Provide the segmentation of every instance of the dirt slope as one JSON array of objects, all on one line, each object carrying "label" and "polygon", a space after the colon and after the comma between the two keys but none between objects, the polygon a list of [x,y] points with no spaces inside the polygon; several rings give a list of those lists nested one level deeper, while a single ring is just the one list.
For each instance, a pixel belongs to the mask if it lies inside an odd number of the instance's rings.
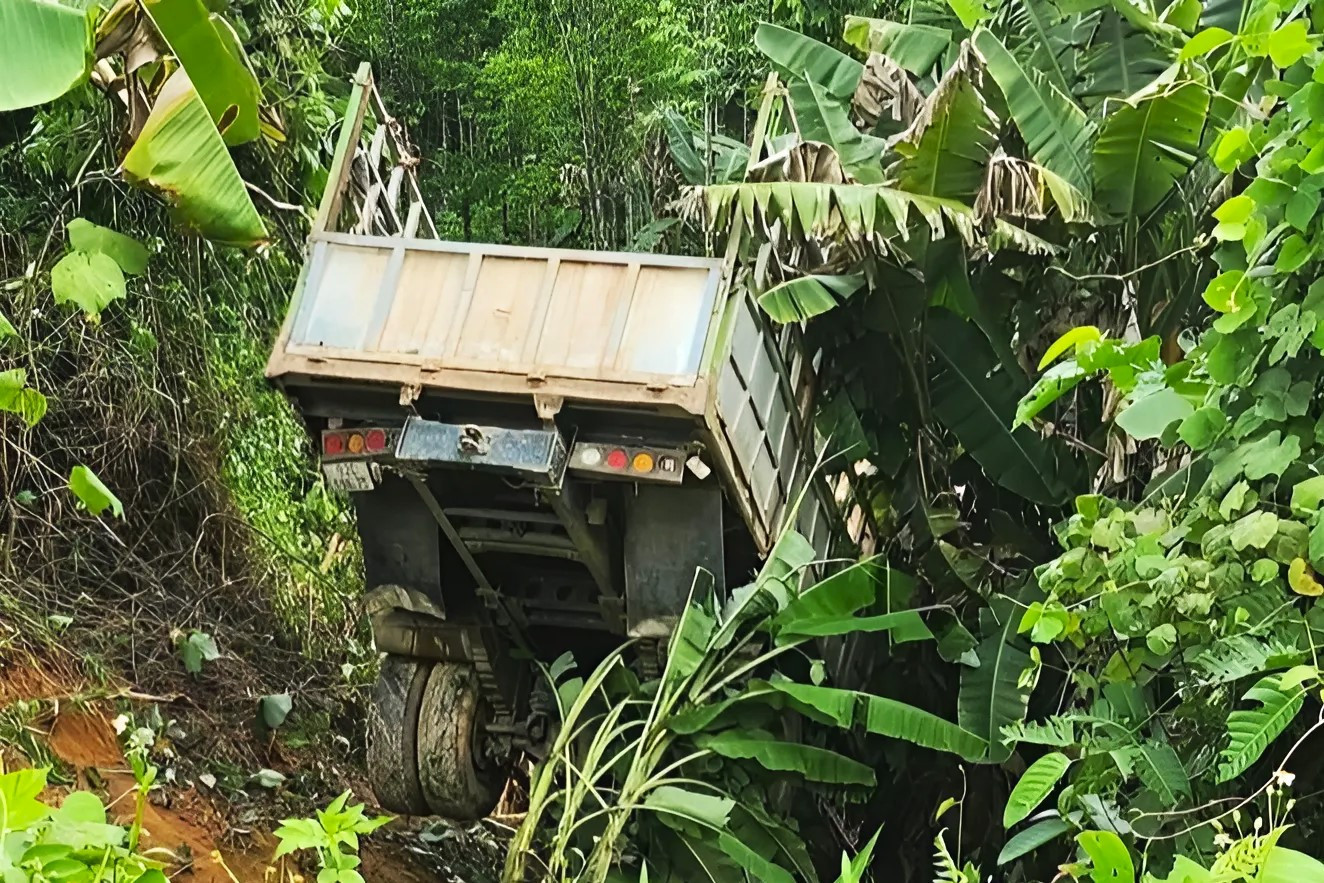
[{"label": "dirt slope", "polygon": [[[113,704],[107,700],[84,701],[90,691],[63,666],[4,665],[0,659],[0,710],[17,701],[39,701],[50,711],[40,716],[35,735],[57,760],[64,764],[79,788],[91,789],[103,797],[116,821],[127,825],[134,815],[134,781],[113,726]],[[241,826],[226,818],[227,803],[200,792],[197,786],[177,786],[167,783],[154,790],[144,812],[143,843],[146,848],[164,850],[157,858],[170,857],[171,879],[183,883],[261,883],[290,880],[301,870],[292,864],[277,870],[269,862],[277,841],[260,826]],[[364,843],[362,872],[369,883],[434,883],[450,876],[429,872],[406,840],[388,835]],[[6,766],[29,763],[17,746],[0,744],[0,753]],[[52,788],[49,797],[58,802],[69,787]]]}]

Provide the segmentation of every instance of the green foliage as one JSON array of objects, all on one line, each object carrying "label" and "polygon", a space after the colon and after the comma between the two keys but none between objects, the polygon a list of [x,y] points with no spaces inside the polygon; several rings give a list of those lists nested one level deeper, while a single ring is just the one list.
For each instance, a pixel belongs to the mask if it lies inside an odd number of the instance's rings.
[{"label": "green foliage", "polygon": [[123,504],[88,467],[81,465],[74,467],[68,479],[68,486],[79,501],[93,516],[99,516],[108,509],[115,518],[122,518],[124,514]]},{"label": "green foliage", "polygon": [[361,863],[358,853],[360,837],[370,834],[393,820],[388,816],[369,817],[365,812],[363,804],[349,805],[351,791],[345,791],[328,805],[325,810],[317,810],[314,819],[285,819],[274,833],[279,843],[273,856],[277,859],[304,850],[314,850],[317,856],[320,868],[317,879],[320,883],[363,883],[364,879],[357,869]]},{"label": "green foliage", "polygon": [[1052,752],[1036,760],[1019,779],[1008,798],[1004,810],[1003,823],[1005,827],[1011,828],[1031,814],[1049,795],[1066,772],[1070,764],[1070,758],[1059,752]]},{"label": "green foliage", "polygon": [[59,97],[87,76],[91,63],[91,48],[85,15],[77,8],[45,0],[16,0],[0,8],[0,32],[5,35],[5,50],[0,68],[0,112],[35,106]]},{"label": "green foliage", "polygon": [[[876,783],[873,769],[827,746],[835,729],[873,734],[970,757],[982,756],[985,742],[936,715],[891,698],[777,676],[767,681],[757,677],[814,646],[808,625],[817,620],[870,622],[871,617],[853,615],[873,605],[890,572],[864,561],[815,583],[805,578],[814,553],[804,538],[790,531],[782,536],[755,581],[720,606],[700,584],[676,628],[660,678],[642,683],[625,669],[620,649],[584,678],[567,677],[574,664],[568,657],[547,670],[562,715],[559,736],[532,778],[529,810],[508,853],[504,880],[523,880],[532,850],[547,864],[547,879],[605,881],[622,866],[646,868],[650,879],[737,880],[751,867],[762,880],[816,880],[794,818],[774,797],[781,781],[863,795]],[[798,737],[769,730],[784,709],[796,712],[806,724]],[[860,879],[861,865],[843,861],[842,880]],[[589,825],[600,812],[602,825]]]},{"label": "green foliage", "polygon": [[40,798],[47,785],[47,769],[22,769],[0,774],[0,831],[4,836],[4,849],[0,851],[0,877],[8,880],[77,880],[92,883],[166,883],[161,864],[138,852],[135,833],[141,824],[142,806],[140,802],[131,830],[109,823],[105,807],[95,795],[81,790],[69,793],[58,807],[51,807]]},{"label": "green foliage", "polygon": [[186,670],[191,674],[196,675],[201,673],[204,663],[214,661],[220,657],[220,652],[214,639],[211,635],[195,630],[185,633],[181,633],[176,640],[181,659]]}]

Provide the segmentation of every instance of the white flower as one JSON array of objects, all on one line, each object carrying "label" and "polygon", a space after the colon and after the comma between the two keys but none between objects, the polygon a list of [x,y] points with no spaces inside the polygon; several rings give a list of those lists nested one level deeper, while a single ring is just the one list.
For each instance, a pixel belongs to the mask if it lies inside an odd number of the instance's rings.
[{"label": "white flower", "polygon": [[1287,787],[1291,787],[1295,780],[1295,774],[1289,772],[1281,769],[1274,772],[1273,776],[1277,784]]},{"label": "white flower", "polygon": [[112,725],[116,734],[121,735],[125,732],[128,726],[129,720],[128,716],[124,714],[121,714],[112,721]]}]

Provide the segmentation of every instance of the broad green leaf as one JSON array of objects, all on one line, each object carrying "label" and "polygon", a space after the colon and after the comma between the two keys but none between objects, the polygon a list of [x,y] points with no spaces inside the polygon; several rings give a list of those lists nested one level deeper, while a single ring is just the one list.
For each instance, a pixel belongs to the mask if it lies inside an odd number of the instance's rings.
[{"label": "broad green leaf", "polygon": [[1204,301],[1213,309],[1223,313],[1233,313],[1239,311],[1244,304],[1238,296],[1243,294],[1248,290],[1244,271],[1233,269],[1222,273],[1209,282],[1203,294]]},{"label": "broad green leaf", "polygon": [[1313,257],[1314,246],[1298,234],[1294,234],[1285,239],[1280,249],[1274,265],[1276,270],[1282,273],[1294,273]]},{"label": "broad green leaf", "polygon": [[220,652],[212,635],[194,630],[183,636],[179,643],[179,651],[186,670],[193,675],[201,672],[204,662],[214,661],[220,657]]},{"label": "broad green leaf", "polygon": [[1214,218],[1219,221],[1211,234],[1217,239],[1223,241],[1240,241],[1245,237],[1248,223],[1255,209],[1255,201],[1248,195],[1243,193],[1230,198],[1220,205],[1213,213]]},{"label": "broad green leaf", "polygon": [[783,695],[794,708],[814,720],[845,729],[863,728],[867,732],[903,740],[928,748],[957,754],[968,759],[981,758],[987,746],[979,736],[933,714],[898,701],[875,695],[843,689],[809,685],[788,681],[756,682],[757,689],[769,688]]},{"label": "broad green leaf", "polygon": [[958,722],[962,728],[987,741],[989,762],[1001,762],[1010,756],[1011,750],[1003,741],[1003,728],[1022,722],[1026,715],[1029,692],[1019,684],[1021,673],[1031,665],[1031,657],[1015,634],[1019,617],[1015,615],[1010,604],[997,604],[1001,618],[995,617],[993,607],[981,611],[983,639],[976,651],[980,664],[977,668],[962,669],[958,698]]},{"label": "broad green leaf", "polygon": [[128,833],[122,828],[108,823],[105,807],[96,795],[85,791],[75,791],[66,796],[60,807],[52,815],[50,828],[46,836],[47,842],[68,845],[77,850],[106,849],[121,846]]},{"label": "broad green leaf", "polygon": [[1179,438],[1195,451],[1199,451],[1209,447],[1216,440],[1227,424],[1226,415],[1216,406],[1205,406],[1198,409],[1184,419],[1178,430]]},{"label": "broad green leaf", "polygon": [[757,47],[784,71],[795,77],[819,84],[829,96],[838,99],[849,99],[854,95],[863,73],[863,64],[819,41],[800,33],[765,22],[759,25],[754,38]]},{"label": "broad green leaf", "polygon": [[47,409],[47,399],[36,390],[27,386],[27,370],[19,368],[0,372],[0,412],[16,413],[30,428],[36,425],[45,416]]},{"label": "broad green leaf", "polygon": [[693,674],[704,661],[717,628],[716,620],[703,603],[705,599],[699,596],[699,589],[711,587],[711,577],[705,581],[701,571],[696,576],[691,592],[692,598],[683,611],[680,621],[674,631],[667,655],[667,667],[663,677],[672,682],[683,680]]},{"label": "broad green leaf", "polygon": [[280,727],[286,720],[292,708],[292,699],[289,693],[264,695],[259,701],[259,709],[261,718],[266,727],[273,729]]},{"label": "broad green leaf", "polygon": [[92,62],[92,39],[87,15],[79,8],[45,0],[4,0],[0,5],[0,113],[38,105],[54,100],[69,91],[87,76]]},{"label": "broad green leaf", "polygon": [[1264,47],[1269,57],[1278,68],[1287,68],[1295,64],[1313,49],[1308,32],[1308,23],[1302,19],[1297,19],[1278,27],[1270,33],[1264,43]]},{"label": "broad green leaf", "polygon": [[656,812],[667,813],[687,819],[713,829],[724,829],[736,802],[728,798],[702,793],[672,785],[662,785],[651,790],[644,802],[644,806]]},{"label": "broad green leaf", "polygon": [[0,312],[0,342],[4,341],[6,338],[18,336],[17,330],[6,316]]},{"label": "broad green leaf", "polygon": [[1317,511],[1324,500],[1324,475],[1317,475],[1299,482],[1292,487],[1291,506],[1293,510],[1307,513]]},{"label": "broad green leaf", "polygon": [[1221,752],[1216,781],[1220,783],[1230,781],[1245,772],[1264,752],[1270,743],[1285,730],[1303,706],[1305,691],[1298,685],[1290,689],[1280,687],[1282,675],[1270,675],[1262,679],[1242,697],[1257,703],[1258,708],[1234,710],[1227,720],[1229,743]]},{"label": "broad green leaf", "polygon": [[1092,862],[1090,875],[1094,883],[1135,883],[1135,871],[1133,861],[1127,848],[1119,836],[1111,831],[1085,831],[1078,835],[1077,840]]},{"label": "broad green leaf", "polygon": [[1075,349],[1082,343],[1088,341],[1098,341],[1102,339],[1102,334],[1096,326],[1086,325],[1072,328],[1063,334],[1049,346],[1038,364],[1038,370],[1042,371],[1069,350]]},{"label": "broad green leaf", "polygon": [[1135,95],[1158,79],[1175,62],[1175,54],[1168,47],[1169,40],[1158,41],[1151,34],[1127,21],[1124,16],[1113,10],[1105,10],[1101,16],[1096,34],[1089,49],[1080,55],[1071,95],[1087,104],[1100,105],[1106,110],[1111,101]]},{"label": "broad green leaf", "polygon": [[1041,757],[1028,767],[1011,792],[1004,807],[1003,825],[1007,828],[1012,827],[1027,817],[1050,795],[1069,767],[1072,760],[1060,752],[1052,752]]},{"label": "broad green leaf", "polygon": [[1197,157],[1209,104],[1209,93],[1203,85],[1192,81],[1173,82],[1177,71],[1175,67],[1151,86],[1117,106],[1105,120],[1094,148],[1094,170],[1095,198],[1105,210],[1116,217],[1130,218],[1147,213],[1158,205],[1193,164]]},{"label": "broad green leaf", "polygon": [[52,268],[51,277],[52,291],[57,304],[73,303],[90,316],[97,317],[107,306],[126,296],[126,284],[122,271],[114,259],[100,252],[87,252],[76,250],[68,253]]},{"label": "broad green leaf", "polygon": [[1307,854],[1275,845],[1269,849],[1256,879],[1256,883],[1324,883],[1324,862]]},{"label": "broad green leaf", "polygon": [[1088,194],[1093,183],[1087,158],[1094,127],[1073,100],[1048,82],[1039,70],[1026,70],[991,31],[980,27],[971,37],[973,45],[984,59],[990,73],[1006,98],[1009,111],[1024,139],[1031,156],[1039,163],[1062,177],[1080,192]]},{"label": "broad green leaf", "polygon": [[211,240],[238,245],[256,245],[265,240],[268,234],[222,139],[185,71],[181,69],[173,74],[162,89],[138,139],[123,160],[123,172],[131,182],[149,186],[163,193],[174,208],[177,221],[185,228]]},{"label": "broad green leaf", "polygon": [[1005,22],[999,21],[999,29],[1008,39],[1008,47],[1026,68],[1041,71],[1050,84],[1063,94],[1072,94],[1072,83],[1082,71],[1081,64],[1088,64],[1087,53],[1081,53],[1074,30],[1079,25],[1075,16],[1065,10],[1067,4],[1052,0],[1012,0],[1000,3]]},{"label": "broad green leaf", "polygon": [[804,536],[795,530],[785,530],[774,545],[753,583],[733,591],[722,612],[722,621],[708,645],[709,650],[728,646],[740,625],[758,617],[775,617],[789,606],[798,592],[807,567],[817,559],[817,552]]},{"label": "broad green leaf", "polygon": [[1230,173],[1238,166],[1253,156],[1255,152],[1248,132],[1245,128],[1236,127],[1225,130],[1220,134],[1211,151],[1211,155],[1217,168],[1225,173]]},{"label": "broad green leaf", "polygon": [[81,218],[75,218],[68,223],[67,228],[70,244],[74,249],[86,253],[99,253],[112,258],[123,272],[133,275],[142,274],[146,270],[148,259],[147,249],[137,240]]},{"label": "broad green leaf", "polygon": [[836,152],[845,171],[861,184],[880,184],[884,180],[881,159],[887,147],[885,140],[861,132],[851,119],[848,102],[829,94],[823,84],[811,80],[792,82],[789,90],[796,113],[796,121],[805,140],[822,142],[831,146]]},{"label": "broad green leaf", "polygon": [[1179,61],[1188,61],[1193,59],[1202,58],[1221,46],[1225,45],[1235,39],[1232,33],[1222,27],[1209,27],[1201,31],[1189,39],[1179,54]]},{"label": "broad green leaf", "polygon": [[1009,839],[998,856],[997,865],[1003,866],[1050,842],[1070,830],[1070,825],[1060,818],[1055,817],[1041,820]]},{"label": "broad green leaf", "polygon": [[967,45],[958,59],[944,74],[936,89],[929,95],[911,127],[892,141],[892,149],[902,157],[889,171],[901,189],[926,195],[972,202],[984,183],[988,161],[997,145],[997,120],[973,82],[971,71],[979,68],[979,61]]},{"label": "broad green leaf", "polygon": [[846,276],[808,276],[791,279],[774,286],[758,296],[758,303],[775,322],[791,323],[804,321],[833,309],[842,301],[854,294],[865,283],[862,275]]},{"label": "broad green leaf", "polygon": [[237,41],[225,39],[218,29],[228,27],[219,16],[212,16],[201,0],[143,0],[143,7],[151,17],[158,31],[182,66],[227,144],[233,146],[256,139],[261,133],[258,116],[260,90],[257,81],[244,59],[236,56]]},{"label": "broad green leaf", "polygon": [[22,831],[48,816],[49,810],[39,799],[47,784],[47,771],[43,769],[20,769],[0,775],[0,828],[11,831]]},{"label": "broad green leaf", "polygon": [[727,758],[752,760],[766,769],[778,772],[794,773],[810,781],[839,785],[873,786],[877,781],[871,768],[844,755],[819,747],[780,740],[767,731],[730,729],[717,734],[697,736],[696,745]]},{"label": "broad green leaf", "polygon": [[1265,549],[1278,531],[1279,519],[1273,512],[1263,511],[1255,511],[1247,514],[1231,525],[1230,538],[1233,548],[1240,552],[1250,548]]},{"label": "broad green leaf", "polygon": [[1042,375],[1018,403],[1014,420],[1011,426],[1013,430],[1027,424],[1046,408],[1075,387],[1088,376],[1088,372],[1074,360],[1067,360],[1051,367]]},{"label": "broad green leaf", "polygon": [[1187,419],[1196,409],[1187,399],[1169,387],[1162,387],[1133,402],[1116,416],[1115,423],[1135,440],[1157,439],[1172,422]]},{"label": "broad green leaf", "polygon": [[982,0],[946,0],[949,6],[966,29],[973,29],[989,19],[994,11]]},{"label": "broad green leaf", "polygon": [[114,517],[123,517],[123,506],[121,502],[89,468],[82,465],[73,467],[67,485],[83,505],[94,516],[99,516],[109,508]]},{"label": "broad green leaf", "polygon": [[930,632],[917,611],[909,610],[874,616],[858,617],[850,616],[830,619],[826,618],[788,622],[778,634],[778,645],[807,637],[827,637],[854,634],[870,634],[902,629],[909,631],[920,629]]},{"label": "broad green leaf", "polygon": [[742,869],[750,874],[753,879],[770,883],[796,883],[795,878],[790,872],[760,855],[738,838],[724,831],[719,831],[717,838],[718,847]]},{"label": "broad green leaf", "polygon": [[1032,501],[1047,504],[1062,502],[1069,494],[1070,461],[1053,445],[1025,426],[1012,429],[1024,379],[1011,376],[1003,369],[978,330],[948,313],[934,312],[927,322],[931,348],[940,367],[929,388],[934,412],[940,421],[954,434],[991,480]]},{"label": "broad green leaf", "polygon": [[950,30],[929,25],[905,23],[887,20],[850,15],[846,18],[844,41],[864,54],[875,52],[883,54],[905,70],[920,77],[930,73],[951,44],[952,34]]},{"label": "broad green leaf", "polygon": [[852,616],[872,604],[877,596],[877,588],[881,585],[890,590],[895,581],[913,589],[913,579],[904,573],[889,568],[877,558],[871,558],[836,571],[803,591],[778,614],[769,625],[774,634],[793,624],[797,625]]}]

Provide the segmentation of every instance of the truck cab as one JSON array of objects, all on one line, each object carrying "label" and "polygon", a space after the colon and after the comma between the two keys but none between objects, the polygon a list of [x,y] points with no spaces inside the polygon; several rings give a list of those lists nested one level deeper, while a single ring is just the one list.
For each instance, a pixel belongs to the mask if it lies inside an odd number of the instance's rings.
[{"label": "truck cab", "polygon": [[846,465],[823,467],[813,425],[815,362],[795,326],[774,328],[739,282],[740,230],[735,229],[723,258],[581,251],[442,241],[416,183],[401,126],[386,113],[366,65],[358,72],[297,289],[266,373],[293,400],[313,435],[327,485],[350,494],[362,539],[368,612],[383,661],[368,721],[370,778],[381,806],[398,813],[473,819],[492,811],[519,752],[539,753],[554,725],[539,668],[568,651],[588,665],[628,639],[641,672],[655,672],[675,622],[693,592],[722,592],[747,582],[782,530],[792,526],[808,537],[824,560],[855,555],[873,542],[867,511],[856,503]]}]

